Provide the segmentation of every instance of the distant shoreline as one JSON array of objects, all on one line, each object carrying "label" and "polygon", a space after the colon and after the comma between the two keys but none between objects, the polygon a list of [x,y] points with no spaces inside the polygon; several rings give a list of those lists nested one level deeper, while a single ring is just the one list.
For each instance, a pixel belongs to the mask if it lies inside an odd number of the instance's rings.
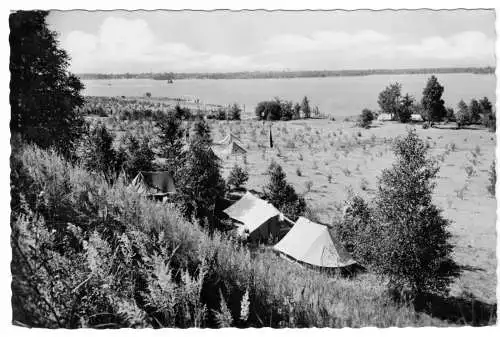
[{"label": "distant shoreline", "polygon": [[146,79],[166,81],[170,80],[195,79],[272,79],[295,78],[308,78],[341,77],[365,76],[376,75],[407,75],[430,74],[463,74],[467,73],[472,74],[495,74],[495,67],[456,67],[454,68],[427,68],[405,69],[379,69],[357,70],[338,70],[330,71],[326,70],[296,71],[274,71],[262,72],[264,71],[248,72],[204,73],[174,73],[170,72],[156,73],[143,73],[133,74],[129,73],[119,74],[87,73],[77,74],[82,80],[117,79]]}]

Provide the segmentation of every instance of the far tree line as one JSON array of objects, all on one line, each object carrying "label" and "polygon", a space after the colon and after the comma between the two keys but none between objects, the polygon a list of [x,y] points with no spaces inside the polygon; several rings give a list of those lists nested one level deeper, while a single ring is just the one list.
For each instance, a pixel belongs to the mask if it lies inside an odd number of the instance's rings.
[{"label": "far tree line", "polygon": [[[488,128],[492,131],[496,131],[496,118],[494,109],[492,104],[486,96],[480,99],[472,99],[468,105],[462,100],[458,103],[456,113],[453,108],[445,105],[445,101],[442,98],[444,87],[439,82],[437,78],[433,75],[428,79],[427,83],[422,92],[422,98],[420,102],[408,93],[402,95],[402,85],[396,82],[389,85],[378,95],[378,103],[381,113],[387,114],[391,116],[391,120],[398,121],[402,123],[409,123],[412,119],[412,115],[420,115],[425,122],[424,127],[432,126],[434,123],[445,122],[456,122],[458,128],[462,128],[467,125],[477,124],[481,124]],[[364,109],[359,117],[359,125],[363,127],[368,127],[376,114],[372,111],[368,109]]]}]

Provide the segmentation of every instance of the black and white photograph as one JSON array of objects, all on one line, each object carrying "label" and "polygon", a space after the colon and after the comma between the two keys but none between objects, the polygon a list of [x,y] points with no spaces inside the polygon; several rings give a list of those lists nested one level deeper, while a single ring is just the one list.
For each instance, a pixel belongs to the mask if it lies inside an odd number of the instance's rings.
[{"label": "black and white photograph", "polygon": [[15,9],[15,2],[8,15],[9,42],[10,168],[10,201],[10,269],[3,272],[9,279],[11,312],[2,316],[18,329],[241,328],[485,327],[497,325],[496,142],[496,12],[494,8],[445,9],[308,9],[305,1],[302,10],[228,9],[201,10],[168,8],[152,10]]}]

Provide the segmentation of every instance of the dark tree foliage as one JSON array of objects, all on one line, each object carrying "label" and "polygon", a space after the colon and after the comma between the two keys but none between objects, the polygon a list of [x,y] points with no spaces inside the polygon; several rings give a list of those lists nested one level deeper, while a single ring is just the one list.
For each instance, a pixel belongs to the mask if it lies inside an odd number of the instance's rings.
[{"label": "dark tree foliage", "polygon": [[472,99],[470,102],[469,106],[470,118],[470,123],[473,124],[477,124],[481,119],[481,115],[482,111],[480,103],[475,99]]},{"label": "dark tree foliage", "polygon": [[235,188],[239,188],[245,184],[248,181],[249,177],[247,170],[237,165],[235,165],[230,172],[227,182],[228,186],[232,186]]},{"label": "dark tree foliage", "polygon": [[379,94],[378,101],[379,106],[382,112],[392,115],[394,119],[399,120],[398,112],[399,112],[401,92],[402,85],[397,82],[388,86]]},{"label": "dark tree foliage", "polygon": [[374,119],[374,113],[370,110],[365,108],[362,112],[358,119],[358,125],[361,127],[365,128],[369,128],[371,124]]},{"label": "dark tree foliage", "polygon": [[444,106],[444,100],[442,99],[442,95],[444,91],[444,87],[440,84],[435,76],[431,76],[428,80],[426,86],[423,91],[423,96],[421,102],[425,112],[424,116],[426,120],[433,122],[439,122],[444,118],[446,114],[446,110]]},{"label": "dark tree foliage", "polygon": [[308,98],[306,97],[308,96],[304,96],[304,97],[301,104],[301,109],[303,113],[303,117],[307,119],[311,117],[311,110]]},{"label": "dark tree foliage", "polygon": [[173,112],[174,116],[178,119],[188,120],[192,118],[193,116],[189,108],[184,108],[177,104],[174,109]]},{"label": "dark tree foliage", "polygon": [[287,216],[294,221],[300,216],[304,214],[306,207],[305,199],[297,194],[294,189],[286,180],[286,175],[281,166],[273,161],[269,167],[267,173],[269,177],[269,182],[264,188],[264,198]]},{"label": "dark tree foliage", "polygon": [[141,171],[153,171],[153,163],[155,155],[149,145],[149,140],[147,137],[140,140],[130,134],[125,138],[124,145],[125,145],[121,152],[122,160],[122,166],[128,179],[132,179]]},{"label": "dark tree foliage", "polygon": [[398,112],[398,117],[400,122],[402,123],[406,123],[410,122],[412,113],[413,111],[413,105],[415,101],[413,97],[408,94],[407,94],[401,98],[400,106]]},{"label": "dark tree foliage", "polygon": [[56,33],[50,30],[45,22],[48,11],[18,11],[9,16],[10,33],[9,39],[11,48],[10,65],[11,76],[10,89],[11,118],[10,127],[12,133],[21,133],[26,140],[45,148],[53,146],[65,155],[70,155],[76,140],[79,136],[83,122],[77,113],[75,108],[83,104],[83,99],[80,93],[84,86],[77,77],[68,73],[69,57],[65,51],[59,48]]},{"label": "dark tree foliage", "polygon": [[165,116],[158,120],[157,125],[160,130],[158,137],[160,141],[159,144],[160,154],[166,161],[164,169],[175,177],[176,168],[181,164],[183,151],[182,153],[184,137],[184,131],[181,120],[177,118],[172,114]]},{"label": "dark tree foliage", "polygon": [[378,240],[371,227],[373,220],[373,212],[364,199],[359,196],[354,196],[347,201],[344,215],[342,220],[335,224],[334,228],[336,229],[337,234],[343,245],[354,257],[360,264],[368,266],[374,259],[372,247],[375,245],[374,241]]},{"label": "dark tree foliage", "polygon": [[295,103],[295,104],[293,108],[293,118],[291,119],[300,119],[301,115],[300,116],[301,108],[301,107],[299,103]]},{"label": "dark tree foliage", "polygon": [[94,173],[103,174],[108,182],[113,182],[117,175],[121,166],[121,162],[119,157],[113,146],[114,137],[103,124],[94,125],[88,126],[81,139],[78,145],[76,152],[79,159],[84,168]]},{"label": "dark tree foliage", "polygon": [[492,112],[492,104],[487,97],[484,97],[478,101],[481,106],[481,113],[486,114],[491,114]]},{"label": "dark tree foliage", "polygon": [[452,236],[448,230],[450,221],[442,217],[441,211],[432,202],[432,193],[435,187],[435,179],[439,168],[434,160],[429,158],[427,146],[417,135],[415,130],[410,130],[406,137],[399,137],[394,144],[394,150],[396,161],[392,168],[383,171],[378,183],[378,190],[375,202],[377,228],[374,229],[374,235],[378,238],[374,247],[374,260],[371,265],[376,271],[389,277],[392,288],[404,293],[416,296],[427,293],[446,294],[454,277],[458,276],[458,268],[452,259],[453,246],[450,242]]},{"label": "dark tree foliage", "polygon": [[280,120],[281,118],[281,105],[279,101],[274,100],[272,101],[265,101],[259,102],[255,109],[255,113],[256,117],[260,120]]},{"label": "dark tree foliage", "polygon": [[241,114],[242,110],[238,104],[236,103],[235,103],[230,107],[229,111],[230,119],[233,120],[241,120]]},{"label": "dark tree foliage", "polygon": [[207,121],[202,117],[201,117],[193,124],[194,137],[203,142],[207,144],[211,144],[212,143],[211,130],[209,125]]},{"label": "dark tree foliage", "polygon": [[178,190],[178,195],[184,215],[189,218],[193,216],[199,220],[202,226],[204,223],[203,219],[208,218],[210,224],[217,224],[214,215],[216,204],[221,201],[225,194],[225,182],[221,174],[221,166],[220,159],[215,156],[208,144],[199,138],[195,138],[190,142],[189,147],[184,154],[184,164],[178,168],[178,172],[176,180],[176,186]]},{"label": "dark tree foliage", "polygon": [[292,101],[282,101],[280,102],[281,108],[281,120],[285,120],[286,121],[291,120],[294,118],[293,103]]},{"label": "dark tree foliage", "polygon": [[470,115],[469,108],[466,103],[462,100],[458,103],[457,110],[455,117],[457,125],[459,129],[466,125],[470,124]]}]

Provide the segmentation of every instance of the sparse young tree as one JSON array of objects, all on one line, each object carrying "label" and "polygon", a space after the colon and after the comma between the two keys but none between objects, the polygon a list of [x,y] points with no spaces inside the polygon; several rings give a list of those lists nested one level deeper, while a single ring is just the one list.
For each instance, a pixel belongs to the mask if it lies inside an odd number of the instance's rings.
[{"label": "sparse young tree", "polygon": [[84,101],[80,92],[84,87],[78,78],[68,72],[69,57],[65,50],[60,48],[57,39],[57,34],[49,29],[46,22],[48,11],[17,11],[9,16],[10,36],[10,70],[11,74],[10,89],[10,97],[11,115],[10,128],[12,133],[21,133],[24,139],[45,148],[53,146],[64,155],[71,156],[74,152],[74,147],[84,127],[83,120],[75,108],[82,105]]},{"label": "sparse young tree", "polygon": [[495,196],[496,194],[496,190],[495,192],[496,186],[496,178],[497,180],[496,173],[496,164],[495,159],[490,166],[489,177],[489,184],[487,187],[487,189],[492,196]]},{"label": "sparse young tree", "polygon": [[487,115],[492,113],[492,104],[487,97],[484,97],[478,101],[481,107],[481,113]]},{"label": "sparse young tree", "polygon": [[304,96],[304,97],[301,104],[301,108],[304,118],[306,118],[307,119],[311,117],[311,110],[308,98],[306,97],[308,96]]},{"label": "sparse young tree", "polygon": [[382,112],[391,115],[393,119],[399,120],[399,116],[398,116],[400,104],[401,92],[402,85],[397,82],[388,86],[379,94],[378,101],[379,106]]},{"label": "sparse young tree", "polygon": [[456,115],[455,115],[457,126],[459,129],[466,125],[470,124],[470,116],[469,109],[466,103],[462,100],[458,103],[457,110]]},{"label": "sparse young tree", "polygon": [[374,260],[372,264],[374,270],[389,277],[391,287],[399,292],[415,296],[427,293],[446,294],[454,277],[458,276],[458,268],[451,257],[453,246],[450,241],[452,236],[448,230],[450,221],[442,217],[442,211],[432,203],[432,193],[435,187],[435,180],[439,168],[436,162],[428,157],[428,147],[417,135],[415,130],[410,130],[406,136],[397,138],[394,144],[394,150],[396,161],[391,168],[383,171],[378,182],[378,191],[375,199],[376,219],[376,228],[372,229],[377,238],[373,253]]},{"label": "sparse young tree", "polygon": [[239,188],[245,184],[248,181],[249,177],[247,170],[237,165],[235,165],[230,172],[227,182],[228,186],[232,186],[235,188]]},{"label": "sparse young tree", "polygon": [[426,86],[423,91],[423,96],[421,102],[425,113],[424,115],[426,120],[433,122],[441,121],[446,114],[446,110],[444,106],[444,100],[442,99],[442,95],[444,91],[444,87],[440,84],[435,76],[431,76],[428,80]]},{"label": "sparse young tree", "polygon": [[269,177],[269,181],[264,188],[264,198],[291,219],[295,221],[300,216],[304,214],[306,207],[305,199],[297,194],[294,189],[286,180],[286,175],[281,166],[273,161],[269,167],[267,173]]}]

